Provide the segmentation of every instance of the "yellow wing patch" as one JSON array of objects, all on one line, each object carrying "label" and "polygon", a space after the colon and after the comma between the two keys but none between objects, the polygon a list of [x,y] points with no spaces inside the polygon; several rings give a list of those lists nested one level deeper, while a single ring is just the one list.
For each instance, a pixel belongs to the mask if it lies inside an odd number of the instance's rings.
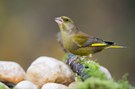
[{"label": "yellow wing patch", "polygon": [[102,43],[94,43],[90,46],[106,46],[108,44]]}]

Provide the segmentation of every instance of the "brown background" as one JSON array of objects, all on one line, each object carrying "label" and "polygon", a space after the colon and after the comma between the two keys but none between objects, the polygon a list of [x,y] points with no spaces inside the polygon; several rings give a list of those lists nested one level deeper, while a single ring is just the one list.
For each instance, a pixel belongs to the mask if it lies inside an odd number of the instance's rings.
[{"label": "brown background", "polygon": [[0,3],[0,60],[8,60],[15,61],[22,65],[23,68],[27,69],[30,64],[38,57],[43,55],[48,56],[54,57],[60,59],[62,58],[63,54],[57,41],[56,40],[56,34],[59,30],[57,25],[54,21],[54,18],[58,16],[65,15],[71,17],[75,21],[77,25],[81,30],[90,34],[97,37],[107,40],[114,41],[121,45],[125,45],[129,48],[123,49],[109,49],[95,55],[94,54],[94,58],[102,65],[108,68],[112,74],[115,79],[119,79],[126,73],[130,73],[128,78],[130,82],[135,85],[135,0],[1,0]]}]

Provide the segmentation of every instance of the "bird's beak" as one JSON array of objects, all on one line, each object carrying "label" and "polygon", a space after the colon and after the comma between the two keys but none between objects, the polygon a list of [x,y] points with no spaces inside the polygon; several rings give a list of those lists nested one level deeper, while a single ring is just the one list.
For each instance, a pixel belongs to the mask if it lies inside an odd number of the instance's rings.
[{"label": "bird's beak", "polygon": [[58,24],[62,24],[63,22],[62,18],[60,17],[56,17],[55,20]]}]

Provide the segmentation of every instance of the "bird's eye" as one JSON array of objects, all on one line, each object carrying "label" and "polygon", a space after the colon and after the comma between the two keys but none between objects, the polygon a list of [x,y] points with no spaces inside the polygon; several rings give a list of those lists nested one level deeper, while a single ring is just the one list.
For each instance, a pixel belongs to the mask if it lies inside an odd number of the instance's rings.
[{"label": "bird's eye", "polygon": [[69,19],[65,18],[64,21],[69,21]]}]

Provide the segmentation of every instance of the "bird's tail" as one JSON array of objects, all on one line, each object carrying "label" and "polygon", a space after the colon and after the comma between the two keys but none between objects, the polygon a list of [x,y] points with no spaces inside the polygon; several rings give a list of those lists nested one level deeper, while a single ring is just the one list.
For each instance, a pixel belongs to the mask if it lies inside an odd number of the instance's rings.
[{"label": "bird's tail", "polygon": [[111,45],[105,48],[108,48],[106,49],[111,48],[127,48],[124,46],[115,45]]},{"label": "bird's tail", "polygon": [[127,48],[124,46],[117,45],[113,42],[110,42],[106,41],[104,42],[108,44],[109,45],[105,48]]},{"label": "bird's tail", "polygon": [[125,46],[121,46],[117,45],[113,42],[104,41],[104,43],[94,43],[90,46],[97,47],[105,47],[105,49],[112,48],[127,48]]}]

